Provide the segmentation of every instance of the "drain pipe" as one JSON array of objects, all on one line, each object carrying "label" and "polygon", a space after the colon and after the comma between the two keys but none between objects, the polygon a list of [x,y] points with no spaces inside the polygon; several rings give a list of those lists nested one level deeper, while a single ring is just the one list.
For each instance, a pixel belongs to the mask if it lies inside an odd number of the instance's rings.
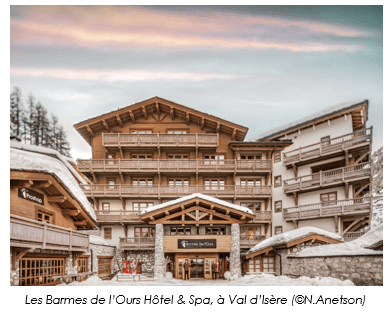
[{"label": "drain pipe", "polygon": [[278,253],[277,253],[276,249],[274,249],[275,255],[278,256],[279,256],[280,260],[280,276],[282,276],[282,256]]},{"label": "drain pipe", "polygon": [[91,267],[92,277],[93,275],[93,260],[94,262],[93,257],[93,251],[94,250],[90,249],[91,255]]}]

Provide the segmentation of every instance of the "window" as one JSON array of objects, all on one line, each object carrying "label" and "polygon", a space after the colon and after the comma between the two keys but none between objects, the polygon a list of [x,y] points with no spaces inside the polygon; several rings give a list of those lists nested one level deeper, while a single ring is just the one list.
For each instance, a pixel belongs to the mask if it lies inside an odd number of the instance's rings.
[{"label": "window", "polygon": [[250,259],[248,263],[249,267],[248,268],[248,272],[261,272],[261,260],[260,258],[256,258],[254,259]]},{"label": "window", "polygon": [[275,176],[274,179],[274,188],[281,187],[282,185],[282,177],[280,176]]},{"label": "window", "polygon": [[191,231],[190,227],[171,227],[170,230],[170,235],[191,235]]},{"label": "window", "polygon": [[50,212],[39,209],[37,209],[36,212],[36,220],[41,222],[45,222],[49,224],[54,224],[54,214]]},{"label": "window", "polygon": [[187,134],[188,132],[188,130],[182,130],[176,129],[178,130],[174,129],[171,129],[173,130],[167,130],[167,133],[170,134]]},{"label": "window", "polygon": [[224,190],[225,179],[207,179],[204,181],[205,185],[205,190]]},{"label": "window", "polygon": [[330,144],[330,136],[326,136],[326,137],[321,138],[321,142],[322,146],[329,146]]},{"label": "window", "polygon": [[243,186],[260,186],[261,184],[261,179],[241,179],[240,181],[240,185]]},{"label": "window", "polygon": [[135,178],[137,179],[133,179],[133,186],[146,187],[152,186],[153,184],[153,180],[151,179],[143,179]]},{"label": "window", "polygon": [[133,202],[133,209],[134,211],[139,213],[141,212],[149,207],[153,206],[155,204],[152,202]]},{"label": "window", "polygon": [[261,203],[257,202],[243,202],[239,204],[241,205],[241,206],[249,208],[249,209],[254,212],[252,213],[260,212],[261,210]]},{"label": "window", "polygon": [[152,159],[152,155],[150,154],[132,154],[132,159],[140,160],[141,159]]},{"label": "window", "polygon": [[206,227],[205,230],[206,228],[205,234],[208,235],[225,235],[226,233],[226,227]]},{"label": "window", "polygon": [[276,226],[275,229],[275,235],[282,234],[282,226]]},{"label": "window", "polygon": [[56,284],[60,282],[57,280],[52,280],[51,277],[56,276],[60,276],[65,274],[65,258],[30,258],[22,257],[19,262],[19,286],[31,286],[51,284]]},{"label": "window", "polygon": [[280,151],[276,151],[274,154],[274,163],[282,162],[281,161],[281,153]]},{"label": "window", "polygon": [[273,257],[263,257],[263,272],[272,273],[276,272],[275,271],[275,258]]},{"label": "window", "polygon": [[154,228],[150,227],[135,227],[134,232],[134,237],[137,238],[141,238],[141,241],[147,241],[151,238],[154,237]]},{"label": "window", "polygon": [[104,228],[104,238],[107,239],[112,239],[112,228]]},{"label": "window", "polygon": [[131,130],[131,133],[134,134],[152,134],[152,130],[148,130],[146,129],[144,130]]},{"label": "window", "polygon": [[168,159],[188,159],[189,157],[189,155],[185,154],[169,154],[168,157]]},{"label": "window", "polygon": [[260,154],[255,155],[251,154],[247,155],[247,154],[242,155],[241,153],[240,158],[242,160],[260,160],[262,159],[262,155]]},{"label": "window", "polygon": [[274,211],[277,212],[282,212],[282,201],[275,201],[274,204]]},{"label": "window", "polygon": [[[88,258],[86,257],[82,257],[77,259],[78,263],[77,273],[84,273],[89,271],[88,260]],[[88,275],[84,275],[86,276],[80,277],[78,279],[79,282],[86,280],[88,277]]]},{"label": "window", "polygon": [[225,155],[205,155],[204,158],[204,164],[224,164],[224,161]]},{"label": "window", "polygon": [[102,203],[102,210],[107,211],[111,210],[110,209],[110,203]]},{"label": "window", "polygon": [[336,202],[330,202],[332,201],[336,201],[337,199],[337,192],[332,192],[328,193],[320,194],[320,199],[324,206],[336,205]]},{"label": "window", "polygon": [[169,179],[169,186],[188,186],[189,184],[189,180],[187,179]]},{"label": "window", "polygon": [[110,189],[115,189],[115,179],[110,179],[108,180],[109,188]]},{"label": "window", "polygon": [[[115,158],[115,154],[109,153],[107,155],[107,159],[110,160],[116,159]],[[114,164],[114,162],[112,161],[108,161],[108,164]]]},{"label": "window", "polygon": [[261,226],[242,226],[241,229],[241,239],[244,240],[258,240],[258,237],[255,236],[261,236]]}]

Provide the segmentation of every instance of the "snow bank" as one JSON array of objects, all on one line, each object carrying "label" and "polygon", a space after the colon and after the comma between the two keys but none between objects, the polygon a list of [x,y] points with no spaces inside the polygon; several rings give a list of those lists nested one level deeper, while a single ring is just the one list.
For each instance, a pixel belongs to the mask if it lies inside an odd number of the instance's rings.
[{"label": "snow bank", "polygon": [[153,206],[143,210],[142,214],[154,211],[165,207],[168,206],[174,205],[191,199],[197,197],[208,201],[217,204],[221,205],[241,211],[248,213],[253,214],[253,213],[250,209],[234,204],[206,195],[200,193],[196,193],[191,195],[190,195],[160,204]]},{"label": "snow bank", "polygon": [[109,245],[105,239],[103,237],[94,235],[89,235],[90,239],[90,243],[101,245]]},{"label": "snow bank", "polygon": [[381,225],[358,238],[349,242],[338,244],[326,245],[303,249],[297,256],[302,257],[327,256],[342,256],[365,255],[370,255],[383,254],[383,251],[378,251],[366,248],[371,246],[376,243],[383,240],[383,225]]},{"label": "snow bank", "polygon": [[56,175],[60,182],[69,192],[84,208],[91,216],[92,218],[96,219],[95,213],[89,202],[84,194],[75,178],[79,179],[81,183],[86,183],[63,156],[54,150],[31,145],[24,144],[17,142],[11,141],[10,156],[10,170],[27,171],[37,171]]},{"label": "snow bank", "polygon": [[266,248],[271,247],[285,245],[290,242],[310,235],[315,234],[334,239],[339,240],[344,239],[338,235],[319,228],[307,226],[308,227],[303,227],[290,231],[280,234],[274,236],[264,240],[256,245],[248,251],[248,254],[259,251]]}]

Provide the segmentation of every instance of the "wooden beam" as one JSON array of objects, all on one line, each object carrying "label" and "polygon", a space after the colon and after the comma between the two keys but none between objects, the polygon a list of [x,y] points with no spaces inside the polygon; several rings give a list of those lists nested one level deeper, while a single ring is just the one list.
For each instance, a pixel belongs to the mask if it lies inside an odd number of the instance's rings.
[{"label": "wooden beam", "polygon": [[200,126],[202,131],[204,128],[205,120],[203,116],[201,120],[201,125]]},{"label": "wooden beam", "polygon": [[105,119],[103,119],[102,122],[104,126],[108,132],[111,132],[111,130],[108,125]]},{"label": "wooden beam", "polygon": [[171,105],[170,110],[170,115],[172,120],[174,121],[174,109]]},{"label": "wooden beam", "polygon": [[[186,226],[187,225],[189,225],[204,224],[208,225],[215,224],[231,224],[236,223],[230,220],[215,220],[209,221],[211,220],[207,220],[198,222],[194,221],[185,221]],[[177,225],[181,225],[183,221],[179,220],[170,220],[165,222],[166,224]],[[238,222],[241,223],[243,222]]]},{"label": "wooden beam", "polygon": [[246,217],[244,214],[240,219],[240,220],[244,220]]},{"label": "wooden beam", "polygon": [[295,202],[295,206],[298,206],[298,196],[296,192],[293,192],[294,202]]},{"label": "wooden beam", "polygon": [[87,223],[86,220],[82,220],[80,221],[76,221],[73,223],[77,226],[86,226]]},{"label": "wooden beam", "polygon": [[156,106],[156,112],[158,116],[160,115],[160,111],[159,104],[158,102],[155,102]]},{"label": "wooden beam", "polygon": [[126,209],[125,206],[125,201],[123,197],[121,195],[120,198],[122,205],[122,209],[125,210]]},{"label": "wooden beam", "polygon": [[31,180],[10,180],[10,187],[15,188],[29,188],[35,183]]},{"label": "wooden beam", "polygon": [[366,184],[362,186],[358,189],[359,190],[355,192],[354,197],[355,198],[357,198],[360,193],[366,188],[370,185],[370,183],[366,183]]},{"label": "wooden beam", "polygon": [[236,130],[237,132],[236,128],[234,128],[231,136],[231,140],[235,140],[236,134]]},{"label": "wooden beam", "polygon": [[169,211],[165,211],[165,213],[164,211],[165,215],[169,216],[170,215]]},{"label": "wooden beam", "polygon": [[93,137],[95,136],[90,126],[88,125],[87,124],[86,128],[89,134]]},{"label": "wooden beam", "polygon": [[123,172],[119,171],[119,174],[121,179],[121,183],[124,184],[125,181],[124,180]]},{"label": "wooden beam", "polygon": [[298,221],[296,220],[292,221],[294,222],[295,228],[296,230],[298,227]]},{"label": "wooden beam", "polygon": [[14,248],[12,252],[12,269],[16,269],[16,265],[19,260],[26,254],[35,250],[35,248]]},{"label": "wooden beam", "polygon": [[346,199],[350,198],[349,197],[349,183],[347,182],[345,182],[345,191]]},{"label": "wooden beam", "polygon": [[37,183],[34,184],[34,188],[41,188],[45,189],[51,186],[52,184],[53,186],[53,182],[50,180],[46,180],[48,181],[45,181]]},{"label": "wooden beam", "polygon": [[358,158],[354,163],[356,165],[357,164],[370,153],[368,152],[365,153]]},{"label": "wooden beam", "polygon": [[50,203],[62,203],[66,201],[68,199],[64,196],[47,196],[47,201]]},{"label": "wooden beam", "polygon": [[359,218],[353,221],[343,232],[343,237],[345,233],[346,233],[359,222],[365,218],[362,217],[360,218]]},{"label": "wooden beam", "polygon": [[338,216],[335,215],[334,217],[335,227],[335,232],[338,232],[338,225],[339,221]]},{"label": "wooden beam", "polygon": [[190,115],[188,111],[186,114],[186,125],[189,125],[190,121]]},{"label": "wooden beam", "polygon": [[143,107],[142,105],[142,112],[145,119],[147,120],[148,116],[147,117],[147,112],[144,105]]},{"label": "wooden beam", "polygon": [[296,165],[293,163],[292,165],[294,173],[294,176],[297,177],[298,177],[298,171]]},{"label": "wooden beam", "polygon": [[220,122],[218,122],[217,125],[216,129],[216,133],[219,133],[220,127]]},{"label": "wooden beam", "polygon": [[76,216],[80,214],[81,213],[80,210],[76,209],[62,209],[61,212],[64,215]]},{"label": "wooden beam", "polygon": [[129,114],[132,122],[134,125],[136,121],[133,113],[132,110],[129,110]]},{"label": "wooden beam", "polygon": [[354,226],[354,227],[350,229],[350,232],[354,232],[360,228],[361,226],[365,226],[364,225],[369,223],[369,220],[364,220],[362,221],[361,221]]},{"label": "wooden beam", "polygon": [[124,126],[122,121],[119,115],[116,115],[116,118],[119,125],[123,128],[123,126]]}]

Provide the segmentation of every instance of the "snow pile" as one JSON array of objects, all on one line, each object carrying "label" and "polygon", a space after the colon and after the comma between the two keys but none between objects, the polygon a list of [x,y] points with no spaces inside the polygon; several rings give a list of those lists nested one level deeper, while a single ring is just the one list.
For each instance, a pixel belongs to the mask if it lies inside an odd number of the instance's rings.
[{"label": "snow pile", "polygon": [[103,237],[94,235],[89,235],[90,243],[94,244],[103,245],[109,245],[105,239]]},{"label": "snow pile", "polygon": [[322,229],[314,227],[306,226],[308,227],[303,227],[290,231],[280,234],[276,235],[265,240],[259,243],[249,250],[247,254],[253,253],[269,247],[280,246],[285,245],[290,242],[310,235],[315,234],[330,238],[337,240],[343,240],[338,234],[332,233]]},{"label": "snow pile", "polygon": [[286,276],[276,276],[269,274],[261,274],[259,275],[247,275],[243,277],[240,277],[233,281],[221,280],[213,281],[215,280],[207,280],[203,279],[197,280],[192,279],[187,281],[176,279],[161,278],[153,281],[116,281],[116,276],[111,280],[102,280],[96,276],[93,276],[82,282],[75,282],[68,284],[60,284],[60,286],[354,286],[353,282],[348,280],[342,281],[341,280],[329,277],[319,277],[311,278],[303,276],[297,279],[290,278]]},{"label": "snow pile", "polygon": [[368,232],[362,236],[356,239],[346,243],[326,245],[303,249],[297,256],[302,257],[329,256],[342,256],[365,255],[370,255],[383,254],[383,251],[378,251],[367,248],[383,240],[383,225],[381,224],[376,228]]},{"label": "snow pile", "polygon": [[253,214],[253,213],[250,209],[234,204],[206,195],[200,193],[196,193],[187,196],[163,203],[144,209],[141,213],[144,214],[150,212],[169,206],[173,205],[192,199],[196,197],[206,200],[210,202],[228,207],[234,209],[248,213]]},{"label": "snow pile", "polygon": [[92,218],[96,219],[95,213],[89,202],[80,187],[75,177],[82,183],[86,185],[86,183],[77,172],[69,163],[65,158],[56,151],[52,149],[29,145],[11,141],[10,156],[10,170],[27,171],[35,171],[53,174],[57,177],[59,182],[65,187],[74,198],[78,200],[85,210],[90,214]]}]

